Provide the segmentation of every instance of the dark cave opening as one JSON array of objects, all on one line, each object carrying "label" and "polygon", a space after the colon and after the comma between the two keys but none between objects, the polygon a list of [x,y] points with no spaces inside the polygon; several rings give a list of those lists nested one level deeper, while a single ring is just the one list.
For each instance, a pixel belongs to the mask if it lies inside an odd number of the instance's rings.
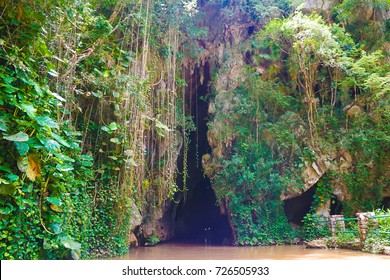
[{"label": "dark cave opening", "polygon": [[[310,212],[312,204],[314,200],[314,196],[316,192],[317,185],[315,185],[302,194],[298,196],[284,201],[284,207],[285,213],[289,223],[294,224],[298,226],[303,226],[303,219],[306,214]],[[330,201],[330,205],[329,214],[332,215],[338,215],[342,214],[343,210],[343,203],[335,195],[331,195]]]},{"label": "dark cave opening", "polygon": [[217,205],[215,193],[211,187],[210,179],[205,176],[201,161],[203,155],[211,152],[207,137],[208,125],[208,103],[206,100],[210,90],[208,84],[211,78],[210,67],[208,62],[202,67],[196,67],[192,78],[192,82],[188,83],[193,92],[191,98],[187,98],[191,101],[189,108],[197,129],[189,135],[190,141],[188,148],[188,154],[187,163],[188,169],[187,192],[185,200],[183,193],[179,194],[180,201],[177,207],[175,219],[175,233],[172,241],[217,245],[227,244],[227,240],[231,240],[232,234],[227,215],[221,215],[219,206]]},{"label": "dark cave opening", "polygon": [[331,198],[330,209],[330,215],[338,215],[342,214],[343,208],[343,203],[334,195],[333,194]]},{"label": "dark cave opening", "polygon": [[313,186],[301,195],[284,201],[284,207],[285,213],[289,223],[291,223],[300,226],[303,224],[302,221],[306,214],[309,213],[312,204],[314,200],[314,196],[316,191],[317,186]]},{"label": "dark cave opening", "polygon": [[382,203],[382,205],[383,209],[388,210],[386,209],[390,209],[390,197],[384,197]]}]

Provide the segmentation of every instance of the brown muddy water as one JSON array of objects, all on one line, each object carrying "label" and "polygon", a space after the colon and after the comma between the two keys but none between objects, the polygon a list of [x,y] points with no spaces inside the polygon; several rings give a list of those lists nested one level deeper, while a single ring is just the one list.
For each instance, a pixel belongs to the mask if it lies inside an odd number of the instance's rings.
[{"label": "brown muddy water", "polygon": [[143,247],[131,249],[129,253],[123,256],[115,258],[117,260],[314,260],[327,259],[333,260],[337,259],[352,260],[390,260],[390,256],[370,254],[352,250],[338,249],[307,249],[302,245],[276,246],[243,247],[227,246],[204,246],[197,244],[173,243],[166,243],[151,247]]}]

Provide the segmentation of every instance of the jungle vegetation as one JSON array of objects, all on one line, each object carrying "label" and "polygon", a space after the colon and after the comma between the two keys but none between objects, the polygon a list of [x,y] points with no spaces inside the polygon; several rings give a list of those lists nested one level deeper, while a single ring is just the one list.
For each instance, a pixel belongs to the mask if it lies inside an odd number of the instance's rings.
[{"label": "jungle vegetation", "polygon": [[[0,259],[84,259],[123,254],[128,251],[128,235],[134,205],[144,213],[144,218],[153,219],[153,214],[164,202],[174,199],[175,193],[185,191],[188,134],[196,128],[186,108],[185,83],[183,68],[189,59],[194,60],[202,50],[196,43],[209,32],[201,23],[207,1],[149,0],[0,0]],[[237,138],[228,158],[219,158],[216,170],[208,172],[219,201],[227,200],[236,234],[236,243],[242,245],[261,245],[291,242],[299,233],[293,231],[288,223],[279,196],[288,187],[302,188],[301,170],[318,156],[346,147],[355,159],[347,173],[327,173],[318,190],[313,211],[332,196],[329,190],[336,181],[348,186],[350,197],[345,201],[344,210],[347,214],[379,208],[382,188],[390,185],[387,171],[390,145],[390,78],[388,53],[384,47],[390,33],[389,19],[385,20],[382,12],[390,8],[389,0],[343,0],[325,15],[299,10],[288,1],[245,1],[213,0],[225,11],[238,9],[263,28],[251,37],[251,61],[244,70],[245,81],[233,91],[234,114],[227,114],[217,106],[210,128],[219,120],[231,125],[220,132],[221,140],[228,132]],[[178,175],[177,163],[180,151],[183,155],[183,186],[179,187],[176,180]],[[354,12],[359,7],[373,12],[367,21]],[[347,111],[354,106],[357,112]],[[266,71],[258,72],[260,65]]]}]

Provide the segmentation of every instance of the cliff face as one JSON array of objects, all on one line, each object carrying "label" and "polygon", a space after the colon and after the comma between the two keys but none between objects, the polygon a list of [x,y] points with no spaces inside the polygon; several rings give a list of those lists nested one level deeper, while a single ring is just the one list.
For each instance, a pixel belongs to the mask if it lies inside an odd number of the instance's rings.
[{"label": "cliff face", "polygon": [[[229,15],[221,11],[212,18],[218,18],[217,22],[223,22],[222,27],[223,32],[218,36],[213,36],[211,40],[204,42],[206,47],[205,57],[218,67],[212,84],[216,96],[209,101],[209,116],[211,120],[209,124],[208,139],[212,152],[203,156],[203,164],[206,174],[212,178],[222,169],[221,160],[230,158],[235,152],[235,146],[238,136],[231,119],[237,118],[237,109],[243,101],[234,92],[246,78],[244,67],[252,67],[258,73],[264,76],[274,68],[284,71],[278,61],[271,63],[256,63],[255,58],[256,52],[253,48],[253,40],[256,40],[256,33],[263,28],[263,22],[256,22],[241,12],[239,8],[232,6]],[[300,203],[310,205],[313,201],[313,195],[304,197],[304,194],[313,188],[318,188],[318,183],[321,187],[328,178],[323,179],[326,174],[338,174],[328,184],[329,191],[328,196],[333,197],[317,204],[316,212],[326,217],[332,212],[342,211],[339,209],[335,210],[335,204],[340,206],[346,201],[353,200],[350,187],[339,177],[347,177],[356,170],[356,166],[360,159],[358,154],[352,155],[346,146],[341,143],[323,146],[318,143],[310,143],[309,130],[304,124],[292,129],[292,134],[297,135],[296,139],[301,147],[308,147],[312,152],[312,159],[303,162],[298,175],[298,183],[287,184],[285,189],[280,196],[280,200],[286,201],[286,205],[293,205],[290,201],[302,199]],[[305,1],[303,10],[307,12],[316,11],[330,17],[336,1]],[[362,104],[353,103],[344,108],[345,119],[357,119],[367,113]],[[355,10],[360,14],[369,21],[375,11],[373,7],[362,7]],[[375,173],[378,168],[388,170],[388,162],[381,162],[379,167],[369,162],[364,163],[369,173]],[[385,183],[382,188],[379,200],[387,201],[389,185]],[[287,217],[291,217],[295,215],[294,211],[299,212],[300,207],[285,207]],[[222,200],[220,202],[221,212],[229,212],[229,201]],[[382,21],[386,19],[386,12],[381,12]],[[215,28],[215,23],[211,23],[210,29]],[[234,116],[228,119],[220,116]],[[291,222],[300,223],[299,219]],[[304,123],[304,117],[299,120]],[[302,219],[305,213],[300,213]],[[383,175],[388,176],[388,172]]]},{"label": "cliff face", "polygon": [[[209,3],[199,9],[204,13],[198,28],[207,27],[207,36],[197,40],[198,47],[202,50],[196,57],[185,57],[184,77],[188,86],[186,91],[187,107],[189,113],[199,95],[198,88],[203,87],[202,97],[208,101],[208,111],[206,116],[208,120],[207,138],[209,149],[200,154],[204,173],[210,178],[212,187],[216,193],[221,215],[227,215],[234,238],[237,239],[237,224],[233,221],[237,215],[232,208],[231,197],[218,195],[217,180],[225,167],[224,162],[233,160],[242,144],[242,134],[238,128],[241,116],[247,116],[240,109],[246,101],[237,91],[248,81],[248,69],[265,80],[276,80],[290,85],[283,88],[283,96],[292,95],[301,105],[300,109],[295,109],[279,119],[279,123],[294,121],[294,125],[288,128],[288,133],[294,137],[294,144],[286,144],[284,148],[276,148],[279,135],[264,127],[260,120],[245,120],[258,127],[256,137],[272,151],[278,150],[278,154],[286,154],[285,158],[297,158],[300,164],[292,161],[275,165],[275,173],[280,175],[283,187],[277,199],[284,202],[284,214],[291,224],[300,224],[303,217],[315,206],[314,212],[324,216],[347,210],[341,206],[356,198],[347,182],[351,182],[361,166],[365,167],[368,177],[378,174],[384,178],[389,178],[389,160],[377,161],[359,153],[344,142],[348,137],[348,124],[374,114],[373,105],[364,104],[364,99],[347,101],[343,100],[338,101],[340,120],[347,121],[331,129],[327,133],[345,135],[336,140],[328,141],[321,137],[313,142],[303,109],[306,101],[297,97],[293,92],[299,88],[292,80],[292,74],[288,72],[285,64],[289,57],[283,55],[281,59],[269,59],[273,52],[268,48],[260,48],[256,45],[259,40],[257,33],[263,29],[267,20],[256,20],[243,9],[240,3],[225,6],[221,4]],[[157,227],[151,227],[147,232],[155,231],[161,240],[169,240],[182,225],[176,221],[182,206],[168,203],[159,220]],[[308,13],[314,10],[323,15],[326,20],[331,20],[334,7],[340,1],[307,0],[302,11]],[[390,196],[390,188],[385,179],[381,188],[374,191],[378,204],[382,201],[385,206]],[[365,20],[371,20],[375,11],[375,7],[363,7],[356,10]],[[263,191],[254,199],[261,203],[268,199]],[[330,86],[319,84],[314,86],[317,90],[331,91]],[[382,21],[388,18],[383,10],[378,13]],[[255,212],[251,212],[253,221],[260,219]],[[270,118],[269,110],[265,109],[266,114],[263,119]],[[324,101],[317,99],[320,108]],[[245,181],[242,186],[234,186],[238,188],[245,188]],[[190,184],[189,195],[194,187]],[[261,86],[257,91],[266,91]],[[277,11],[272,17],[279,17]],[[274,112],[274,118],[280,116]],[[189,158],[195,156],[188,153]],[[197,115],[193,115],[196,122]]]}]

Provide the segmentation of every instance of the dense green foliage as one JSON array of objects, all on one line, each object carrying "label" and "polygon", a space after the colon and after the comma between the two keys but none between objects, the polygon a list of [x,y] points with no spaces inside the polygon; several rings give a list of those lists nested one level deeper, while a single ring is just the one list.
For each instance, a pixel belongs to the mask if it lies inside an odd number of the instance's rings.
[{"label": "dense green foliage", "polygon": [[[262,81],[257,74],[248,75],[246,82],[234,92],[235,98],[235,112],[227,115],[215,115],[221,121],[225,121],[236,131],[231,131],[224,129],[224,133],[220,134],[221,140],[228,134],[234,133],[236,138],[235,144],[231,156],[227,159],[221,159],[221,169],[212,178],[213,186],[219,199],[228,201],[228,205],[231,212],[232,219],[237,231],[236,242],[241,245],[272,244],[285,242],[292,239],[291,229],[287,222],[281,202],[279,198],[286,182],[294,178],[295,169],[288,167],[298,164],[301,151],[297,144],[295,136],[283,132],[286,128],[297,124],[293,114],[284,110],[291,105],[291,98],[283,94],[280,88],[274,88],[273,84]],[[294,151],[285,152],[282,148],[294,144]]]},{"label": "dense green foliage", "polygon": [[333,10],[335,21],[341,24],[359,44],[368,49],[380,49],[383,43],[389,41],[390,21],[385,14],[388,10],[390,5],[390,0],[344,0],[339,3]]},{"label": "dense green foliage", "polygon": [[68,127],[67,120],[61,123],[57,122],[57,113],[66,99],[49,89],[48,84],[51,78],[58,75],[51,61],[53,56],[45,42],[48,38],[42,34],[40,24],[45,18],[41,11],[28,3],[20,3],[14,7],[5,5],[2,19],[0,59],[3,66],[0,70],[1,85],[0,108],[0,130],[1,140],[0,163],[1,217],[0,224],[1,232],[0,255],[4,258],[31,259],[42,258],[78,258],[81,252],[85,255],[90,235],[86,234],[91,230],[91,199],[87,194],[89,182],[95,174],[89,168],[92,164],[92,157],[80,153],[80,134]]},{"label": "dense green foliage", "polygon": [[[164,202],[185,189],[189,132],[195,129],[189,116],[184,89],[186,81],[181,67],[191,71],[189,61],[195,61],[209,45],[201,41],[211,38],[213,26],[202,26],[209,2],[230,20],[239,14],[253,26],[246,31],[252,45],[243,42],[241,52],[249,61],[238,87],[215,93],[215,114],[209,124],[210,131],[223,148],[211,166],[204,166],[220,203],[227,206],[237,245],[277,244],[293,241],[295,234],[288,223],[280,197],[287,190],[300,190],[305,187],[302,173],[306,167],[322,157],[334,162],[334,171],[328,170],[318,183],[312,211],[305,219],[304,233],[310,238],[321,236],[320,231],[312,232],[315,212],[334,197],[335,188],[346,188],[349,195],[343,202],[343,210],[347,215],[378,208],[383,188],[390,186],[388,174],[390,142],[390,68],[384,43],[389,40],[389,23],[382,11],[389,8],[389,0],[345,0],[331,10],[331,17],[326,20],[317,14],[307,15],[297,11],[291,15],[290,1],[225,1],[219,0],[201,2],[172,0],[109,0],[39,1],[25,0],[2,0],[0,4],[0,192],[0,258],[5,259],[37,259],[92,258],[127,253],[129,232],[137,209],[142,212],[143,222],[154,225]],[[183,146],[183,190],[176,185],[177,162]],[[215,73],[215,80],[224,73],[227,63]],[[153,232],[148,241],[155,244],[160,239]],[[221,32],[232,37],[227,28],[221,24]],[[258,34],[252,34],[267,22],[265,29]],[[223,58],[230,63],[228,49]]]},{"label": "dense green foliage", "polygon": [[18,1],[1,1],[0,50],[0,143],[0,203],[1,227],[0,256],[6,259],[38,259],[84,258],[121,254],[128,251],[128,236],[134,205],[146,213],[145,217],[153,221],[153,209],[178,190],[175,183],[177,154],[177,148],[182,140],[178,131],[187,131],[178,93],[183,83],[178,77],[177,62],[180,57],[178,27],[189,15],[183,12],[178,18],[177,11],[183,4],[179,1],[33,1]]},{"label": "dense green foliage", "polygon": [[[386,172],[388,164],[389,138],[389,66],[386,54],[371,47],[356,43],[343,27],[335,23],[329,23],[317,14],[306,15],[297,10],[293,15],[283,19],[277,18],[270,21],[253,42],[251,64],[245,75],[245,82],[232,92],[219,92],[217,98],[232,99],[228,112],[224,103],[216,104],[216,114],[209,128],[219,141],[233,144],[211,170],[206,169],[213,181],[213,186],[221,200],[226,200],[229,205],[239,244],[268,244],[288,240],[289,232],[279,196],[283,191],[298,190],[304,187],[303,172],[311,163],[325,159],[334,165],[319,181],[310,214],[304,220],[305,226],[302,231],[305,238],[310,239],[324,235],[323,229],[317,229],[312,215],[335,199],[333,192],[335,188],[346,188],[349,195],[343,200],[343,212],[349,216],[361,211],[370,211],[381,205],[382,189],[389,187],[389,179]],[[343,155],[344,151],[351,156],[346,166],[343,162],[350,156]]]},{"label": "dense green foliage", "polygon": [[368,252],[375,253],[382,253],[383,247],[386,246],[390,246],[390,240],[389,236],[390,228],[390,210],[381,210],[379,209],[374,212],[376,216],[383,217],[377,219],[376,222],[369,224],[369,230],[365,241],[363,250]]}]

